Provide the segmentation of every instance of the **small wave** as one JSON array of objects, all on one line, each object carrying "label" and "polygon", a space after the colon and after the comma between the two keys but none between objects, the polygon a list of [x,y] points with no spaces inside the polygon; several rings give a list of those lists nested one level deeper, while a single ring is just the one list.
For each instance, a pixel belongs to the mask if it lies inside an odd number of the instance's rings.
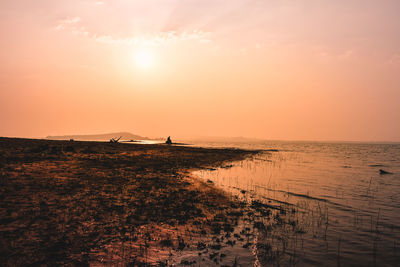
[{"label": "small wave", "polygon": [[326,199],[315,197],[303,194],[302,194],[291,192],[287,191],[289,192],[285,192],[289,195],[295,196],[297,197],[301,197],[303,198],[315,200],[323,202],[331,202]]},{"label": "small wave", "polygon": [[272,162],[272,160],[260,158],[253,158],[256,160],[270,162]]},{"label": "small wave", "polygon": [[281,204],[289,206],[295,206],[295,204],[284,201],[282,201],[275,199],[263,196],[262,197],[262,198],[269,201],[273,201],[278,203]]},{"label": "small wave", "polygon": [[[304,194],[296,193],[288,191],[282,190],[278,190],[267,188],[262,186],[258,186],[258,187],[263,188],[268,191],[281,193],[296,197],[303,198],[307,199],[314,200],[330,204],[330,205],[334,206],[338,209],[344,211],[352,211],[355,210],[351,207],[346,205],[340,204],[336,202],[323,198],[315,197]],[[282,202],[282,204],[293,205],[295,205],[287,202]],[[269,199],[275,201],[279,203],[280,202],[275,199]],[[266,198],[268,197],[263,197]]]},{"label": "small wave", "polygon": [[389,167],[387,165],[379,164],[372,164],[367,166],[371,167]]},{"label": "small wave", "polygon": [[319,201],[324,202],[330,202],[329,200],[321,198],[311,196],[304,194],[296,193],[288,191],[282,190],[280,190],[268,188],[264,186],[257,186],[264,189],[268,191],[275,192],[283,193],[288,195],[305,198]]}]

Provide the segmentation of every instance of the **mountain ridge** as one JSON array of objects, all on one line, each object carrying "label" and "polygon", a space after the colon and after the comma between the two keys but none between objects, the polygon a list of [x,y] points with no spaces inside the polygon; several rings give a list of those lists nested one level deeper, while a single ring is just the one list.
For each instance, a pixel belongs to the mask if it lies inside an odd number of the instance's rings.
[{"label": "mountain ridge", "polygon": [[57,140],[67,140],[71,139],[85,141],[107,141],[111,139],[112,138],[119,138],[121,135],[123,140],[148,140],[149,138],[127,132],[117,132],[113,133],[99,134],[75,135],[69,135],[51,136],[47,136],[46,139]]}]

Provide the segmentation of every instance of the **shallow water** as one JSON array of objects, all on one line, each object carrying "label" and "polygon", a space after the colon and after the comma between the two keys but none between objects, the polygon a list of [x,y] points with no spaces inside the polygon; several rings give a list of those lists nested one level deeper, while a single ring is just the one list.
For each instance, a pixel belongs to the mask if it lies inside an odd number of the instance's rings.
[{"label": "shallow water", "polygon": [[[301,231],[288,235],[288,244],[283,253],[292,259],[291,265],[319,265],[395,266],[400,262],[400,144],[334,143],[306,142],[277,142],[231,143],[198,143],[197,146],[218,147],[234,147],[252,149],[276,149],[280,151],[268,151],[249,159],[234,163],[232,167],[198,171],[194,174],[206,180],[212,180],[216,185],[233,194],[242,198],[255,199],[297,211],[291,218]],[[393,174],[380,175],[380,168]]]}]

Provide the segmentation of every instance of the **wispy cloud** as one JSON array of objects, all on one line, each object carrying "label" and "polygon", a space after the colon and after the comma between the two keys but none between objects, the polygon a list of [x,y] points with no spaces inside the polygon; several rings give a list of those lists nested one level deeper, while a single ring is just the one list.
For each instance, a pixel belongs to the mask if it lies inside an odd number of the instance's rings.
[{"label": "wispy cloud", "polygon": [[194,30],[189,32],[185,31],[181,32],[172,31],[147,34],[139,36],[135,36],[123,38],[117,38],[110,35],[94,35],[90,37],[100,43],[110,44],[127,45],[136,45],[155,46],[172,44],[184,41],[197,41],[201,43],[208,43],[212,41],[209,39],[210,33],[199,31]]},{"label": "wispy cloud", "polygon": [[58,31],[62,30],[75,28],[77,24],[81,21],[81,18],[79,17],[70,17],[59,21],[58,25],[54,28]]},{"label": "wispy cloud", "polygon": [[99,34],[94,32],[90,32],[86,27],[82,25],[82,19],[79,17],[70,17],[59,21],[58,25],[54,29],[58,31],[66,31],[76,35],[83,36],[99,43],[113,45],[140,46],[157,46],[174,44],[187,41],[195,41],[201,43],[208,43],[212,42],[210,32],[205,32],[200,30],[184,31],[175,31],[153,32],[137,35],[122,37],[117,37],[110,34]]}]

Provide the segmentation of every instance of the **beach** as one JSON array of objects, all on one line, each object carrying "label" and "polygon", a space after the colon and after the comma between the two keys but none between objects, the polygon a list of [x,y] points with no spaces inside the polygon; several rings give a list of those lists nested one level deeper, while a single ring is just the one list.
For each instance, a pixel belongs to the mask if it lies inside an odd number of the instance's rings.
[{"label": "beach", "polygon": [[[294,266],[350,264],[391,266],[398,261],[399,218],[398,214],[399,162],[394,160],[400,152],[398,144],[291,142],[270,141],[266,142],[200,143],[185,146],[146,142],[117,143],[86,141],[57,141],[33,139],[0,138],[0,260],[4,266],[46,265],[93,266]],[[380,167],[393,174],[380,174]]]},{"label": "beach", "polygon": [[[229,166],[230,162],[244,159],[259,152],[257,151],[234,149],[210,149],[159,144],[149,145],[96,142],[59,141],[10,138],[0,138],[0,176],[1,186],[0,261],[7,266],[36,265],[121,265],[128,266],[159,265],[164,266],[169,265],[174,252],[188,250],[188,254],[197,259],[203,253],[207,253],[207,261],[217,264],[224,260],[237,261],[233,256],[219,253],[222,244],[234,244],[228,239],[244,210],[243,204],[215,187],[211,181],[202,181],[191,176],[189,172],[193,170]],[[180,260],[180,264],[186,265],[195,264],[197,260]]]}]

